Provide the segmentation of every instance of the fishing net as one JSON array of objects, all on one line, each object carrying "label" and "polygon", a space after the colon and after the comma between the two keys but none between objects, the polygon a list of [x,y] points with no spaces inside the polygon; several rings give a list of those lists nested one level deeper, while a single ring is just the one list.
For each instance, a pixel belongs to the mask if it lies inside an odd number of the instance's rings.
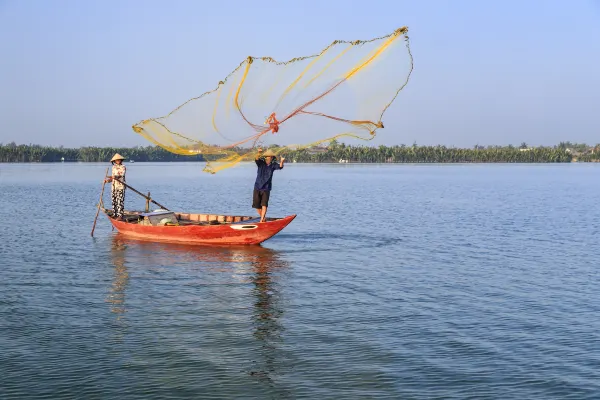
[{"label": "fishing net", "polygon": [[204,171],[214,173],[243,161],[254,160],[257,147],[268,148],[277,154],[290,150],[310,148],[334,139],[369,140],[374,139],[376,130],[383,128],[382,116],[408,81],[413,65],[407,34],[407,28],[403,27],[386,36],[369,40],[335,41],[317,55],[295,58],[286,62],[278,62],[269,57],[248,57],[213,90],[187,101],[165,116],[144,120],[133,126],[134,131],[155,144],[171,152],[184,155],[205,155],[208,161]]}]

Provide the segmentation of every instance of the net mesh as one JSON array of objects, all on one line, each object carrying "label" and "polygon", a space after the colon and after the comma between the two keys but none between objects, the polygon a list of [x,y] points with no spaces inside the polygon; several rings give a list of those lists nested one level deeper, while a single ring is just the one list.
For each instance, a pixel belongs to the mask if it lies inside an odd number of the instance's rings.
[{"label": "net mesh", "polygon": [[269,57],[248,57],[213,90],[187,101],[165,116],[144,120],[133,126],[134,131],[153,143],[171,152],[184,155],[210,155],[213,161],[208,162],[204,170],[211,173],[254,159],[256,147],[269,148],[277,154],[290,149],[296,150],[313,147],[325,142],[347,138],[362,140],[374,139],[376,130],[383,128],[382,116],[408,82],[413,66],[407,35],[407,28],[403,27],[386,36],[369,40],[335,41],[317,55],[295,58],[286,62],[278,62]]}]

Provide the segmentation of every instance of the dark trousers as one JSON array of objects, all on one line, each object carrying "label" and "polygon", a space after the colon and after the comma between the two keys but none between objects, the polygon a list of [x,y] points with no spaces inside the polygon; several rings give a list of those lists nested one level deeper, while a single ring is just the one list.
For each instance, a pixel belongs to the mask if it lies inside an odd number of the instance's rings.
[{"label": "dark trousers", "polygon": [[123,216],[124,210],[125,190],[124,189],[122,190],[112,190],[112,199],[113,213],[115,218],[118,218]]},{"label": "dark trousers", "polygon": [[268,204],[270,195],[270,191],[260,191],[256,189],[254,189],[253,196],[253,202],[252,207],[256,209],[259,209],[263,207],[263,206],[268,207]]}]

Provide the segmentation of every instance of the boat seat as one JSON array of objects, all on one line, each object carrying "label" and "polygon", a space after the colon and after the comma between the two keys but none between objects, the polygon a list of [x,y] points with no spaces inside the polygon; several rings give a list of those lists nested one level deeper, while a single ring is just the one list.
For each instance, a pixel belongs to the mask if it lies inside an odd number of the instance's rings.
[{"label": "boat seat", "polygon": [[231,222],[231,224],[246,224],[259,223],[260,219],[260,217],[256,217],[256,218],[248,220],[241,221],[235,222]]}]

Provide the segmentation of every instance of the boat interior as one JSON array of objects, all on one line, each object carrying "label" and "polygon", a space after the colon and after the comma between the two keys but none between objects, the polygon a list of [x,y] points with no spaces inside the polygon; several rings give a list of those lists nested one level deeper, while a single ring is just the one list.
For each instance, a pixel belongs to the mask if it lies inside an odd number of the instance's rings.
[{"label": "boat interior", "polygon": [[[136,224],[153,225],[177,225],[181,226],[190,225],[218,225],[242,223],[259,223],[260,217],[210,214],[201,214],[173,212],[165,210],[157,210],[153,212],[139,211],[131,211],[125,210],[123,218],[125,222]],[[112,209],[104,209],[104,211],[109,217],[113,218],[113,213]],[[282,219],[280,218],[266,218],[267,222]],[[169,222],[163,220],[171,218]]]}]

